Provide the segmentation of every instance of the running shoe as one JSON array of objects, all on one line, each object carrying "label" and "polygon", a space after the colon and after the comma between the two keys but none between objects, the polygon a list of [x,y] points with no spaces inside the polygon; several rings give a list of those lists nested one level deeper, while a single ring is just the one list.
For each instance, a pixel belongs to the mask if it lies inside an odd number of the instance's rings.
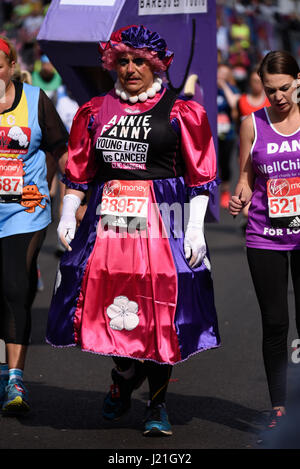
[{"label": "running shoe", "polygon": [[133,377],[129,379],[125,379],[119,374],[115,368],[111,372],[113,383],[109,392],[104,400],[102,411],[103,417],[108,420],[117,420],[131,408],[131,395],[133,391],[141,386],[146,377],[143,371],[142,363],[138,362],[134,364],[135,368],[135,373]]},{"label": "running shoe", "polygon": [[257,441],[258,445],[259,444],[263,443],[267,445],[274,432],[277,432],[280,428],[280,426],[284,423],[286,416],[280,409],[273,409],[270,413],[268,418],[268,422],[266,424],[264,429],[260,435]]},{"label": "running shoe", "polygon": [[265,430],[270,431],[275,429],[279,427],[278,426],[282,424],[285,418],[285,414],[279,409],[273,409],[270,414],[268,423]]},{"label": "running shoe", "polygon": [[0,409],[2,406],[5,398],[7,383],[8,385],[8,378],[0,378]]},{"label": "running shoe", "polygon": [[143,436],[168,436],[172,435],[171,426],[169,422],[165,404],[161,404],[154,406],[147,406],[146,413],[144,421],[144,429]]},{"label": "running shoe", "polygon": [[22,381],[14,379],[6,386],[6,392],[2,408],[3,413],[11,415],[19,415],[28,412],[30,408],[28,402],[28,392],[24,385]]}]

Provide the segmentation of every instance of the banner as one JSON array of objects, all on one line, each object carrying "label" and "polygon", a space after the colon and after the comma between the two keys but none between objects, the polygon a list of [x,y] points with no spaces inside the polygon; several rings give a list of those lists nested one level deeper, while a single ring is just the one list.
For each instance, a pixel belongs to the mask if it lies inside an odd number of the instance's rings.
[{"label": "banner", "polygon": [[207,13],[207,0],[139,0],[139,9],[138,13],[140,16],[145,15],[156,15],[179,14],[188,14],[203,13]]}]

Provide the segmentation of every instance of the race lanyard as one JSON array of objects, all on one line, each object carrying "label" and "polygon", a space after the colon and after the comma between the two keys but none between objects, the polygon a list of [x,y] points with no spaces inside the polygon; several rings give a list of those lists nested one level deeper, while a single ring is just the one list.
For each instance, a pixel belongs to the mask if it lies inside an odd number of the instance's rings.
[{"label": "race lanyard", "polygon": [[101,206],[101,218],[102,226],[116,227],[129,229],[129,228],[142,230],[147,228],[147,224],[149,189],[149,181],[117,180],[112,180],[104,184]]},{"label": "race lanyard", "polygon": [[267,184],[268,208],[270,220],[273,227],[286,228],[300,227],[300,177],[294,177],[296,178],[274,179],[268,179]]},{"label": "race lanyard", "polygon": [[0,159],[0,203],[13,202],[17,202],[21,200],[23,189],[23,164],[22,160],[14,159],[6,159],[2,158],[4,159]]}]

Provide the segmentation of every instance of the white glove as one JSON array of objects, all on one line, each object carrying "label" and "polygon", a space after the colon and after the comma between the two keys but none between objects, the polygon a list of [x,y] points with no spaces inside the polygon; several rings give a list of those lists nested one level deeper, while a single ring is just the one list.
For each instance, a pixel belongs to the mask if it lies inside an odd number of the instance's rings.
[{"label": "white glove", "polygon": [[68,194],[64,196],[63,201],[62,213],[60,221],[57,229],[58,237],[64,246],[70,251],[73,249],[69,246],[75,235],[76,227],[76,212],[79,207],[81,203],[81,199],[74,194]]},{"label": "white glove", "polygon": [[203,194],[195,197],[190,200],[190,214],[188,223],[187,228],[185,233],[184,246],[184,251],[186,259],[188,259],[190,267],[194,268],[200,265],[203,261],[206,255],[206,246],[204,234],[204,220],[209,198],[208,196]]}]

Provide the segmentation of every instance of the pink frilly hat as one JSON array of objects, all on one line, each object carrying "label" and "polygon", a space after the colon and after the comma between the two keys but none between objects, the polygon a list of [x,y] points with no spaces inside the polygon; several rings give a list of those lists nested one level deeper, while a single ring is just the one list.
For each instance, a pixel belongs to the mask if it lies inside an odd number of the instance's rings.
[{"label": "pink frilly hat", "polygon": [[150,51],[154,51],[157,53],[157,57],[162,61],[167,69],[170,65],[174,57],[174,53],[168,50],[166,42],[157,32],[152,32],[147,28],[142,25],[130,25],[113,32],[108,42],[99,42],[98,50],[101,55],[106,51],[122,43],[130,47],[137,49],[146,48]]}]

